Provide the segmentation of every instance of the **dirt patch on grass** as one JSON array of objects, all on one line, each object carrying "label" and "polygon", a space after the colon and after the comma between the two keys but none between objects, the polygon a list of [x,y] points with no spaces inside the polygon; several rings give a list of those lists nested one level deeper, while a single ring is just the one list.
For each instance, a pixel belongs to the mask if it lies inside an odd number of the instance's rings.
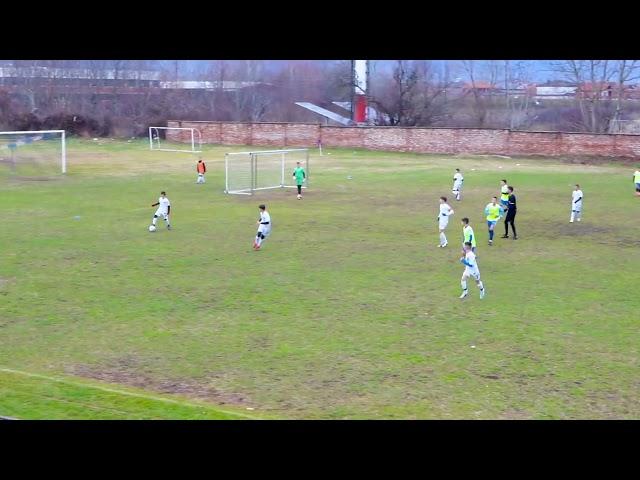
[{"label": "dirt patch on grass", "polygon": [[252,404],[244,394],[224,392],[210,385],[191,379],[165,379],[155,378],[140,371],[139,362],[133,357],[124,357],[107,366],[77,365],[66,369],[67,373],[76,376],[117,384],[144,389],[151,392],[178,395],[222,405],[226,404],[246,407]]},{"label": "dirt patch on grass", "polygon": [[424,210],[424,206],[417,203],[415,199],[389,196],[381,196],[377,197],[369,197],[367,203],[369,207],[391,207],[400,208],[407,212]]},{"label": "dirt patch on grass", "polygon": [[534,418],[527,412],[523,410],[517,409],[509,409],[501,414],[498,418],[504,420],[530,420]]},{"label": "dirt patch on grass", "polygon": [[575,222],[574,224],[568,223],[556,223],[551,229],[556,235],[561,236],[574,237],[591,236],[599,234],[604,234],[611,235],[614,233],[611,228],[590,224],[586,224],[583,222]]},{"label": "dirt patch on grass", "polygon": [[576,222],[572,224],[568,223],[557,223],[551,228],[556,236],[579,238],[589,238],[599,244],[620,247],[636,247],[640,245],[640,242],[636,239],[625,235],[621,229],[614,227],[605,227],[593,224],[582,222]]},{"label": "dirt patch on grass", "polygon": [[9,182],[14,184],[36,182],[52,182],[59,181],[62,177],[48,176],[21,176],[17,175],[9,178]]}]

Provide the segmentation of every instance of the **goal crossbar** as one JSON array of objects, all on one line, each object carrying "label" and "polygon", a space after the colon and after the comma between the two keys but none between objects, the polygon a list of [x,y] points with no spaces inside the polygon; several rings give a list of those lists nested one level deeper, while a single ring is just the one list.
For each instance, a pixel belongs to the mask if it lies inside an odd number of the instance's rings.
[{"label": "goal crossbar", "polygon": [[297,149],[275,150],[262,150],[258,151],[236,152],[230,152],[225,155],[245,155],[262,154],[266,154],[294,152],[308,152],[308,149],[300,148],[302,149]]}]

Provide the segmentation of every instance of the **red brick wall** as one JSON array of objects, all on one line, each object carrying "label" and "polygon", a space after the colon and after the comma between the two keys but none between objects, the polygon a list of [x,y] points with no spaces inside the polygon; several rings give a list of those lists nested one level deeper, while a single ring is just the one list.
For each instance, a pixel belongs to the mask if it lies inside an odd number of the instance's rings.
[{"label": "red brick wall", "polygon": [[[314,147],[320,138],[324,147],[342,147],[405,152],[453,154],[462,153],[472,154],[564,156],[592,156],[640,158],[640,135],[589,134],[557,132],[527,132],[494,129],[377,127],[337,127],[312,124],[278,123],[243,123],[170,121],[167,126],[197,128],[201,131],[204,143],[213,143],[231,145],[252,145],[278,147]],[[168,137],[178,141],[185,141],[185,135],[168,132]]]},{"label": "red brick wall", "polygon": [[319,127],[319,135],[323,145],[329,147],[363,147],[363,136],[364,129],[360,128],[336,127]]}]

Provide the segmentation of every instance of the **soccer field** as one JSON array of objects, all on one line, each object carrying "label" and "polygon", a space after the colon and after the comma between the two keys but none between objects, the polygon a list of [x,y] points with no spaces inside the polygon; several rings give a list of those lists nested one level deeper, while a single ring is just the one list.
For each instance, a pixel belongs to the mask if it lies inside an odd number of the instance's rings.
[{"label": "soccer field", "polygon": [[[206,146],[203,156],[208,168],[205,185],[196,185],[195,155],[148,151],[146,141],[73,140],[68,141],[68,175],[47,180],[16,179],[0,171],[2,216],[0,240],[0,415],[21,418],[238,418],[244,413],[254,418],[563,419],[640,417],[640,314],[639,279],[640,198],[635,197],[631,178],[635,165],[585,165],[529,158],[453,157],[330,149],[321,157],[313,150],[310,161],[310,187],[299,202],[293,189],[260,192],[253,197],[224,195],[224,152],[248,150],[244,147]],[[518,241],[502,239],[503,225],[499,222],[493,247],[488,247],[483,208],[498,191],[501,177],[516,188]],[[468,216],[478,238],[478,260],[487,295],[480,301],[474,281],[469,282],[470,297],[460,301],[460,218]],[[155,234],[147,231],[160,190],[166,190],[172,205],[172,232],[160,220]],[[267,203],[274,229],[260,251],[252,251],[259,203]],[[447,230],[449,247],[438,249],[438,196],[447,195],[455,212]],[[579,182],[585,195],[582,223],[569,224],[571,190]],[[462,203],[451,199],[452,176],[457,166],[465,177]],[[133,392],[150,398],[119,396],[118,392]],[[48,378],[67,378],[68,385]]]}]

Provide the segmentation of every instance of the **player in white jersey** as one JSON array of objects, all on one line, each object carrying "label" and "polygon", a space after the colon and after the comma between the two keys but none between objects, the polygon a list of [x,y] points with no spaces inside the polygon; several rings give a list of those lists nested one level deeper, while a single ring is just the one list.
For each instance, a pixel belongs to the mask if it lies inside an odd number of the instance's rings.
[{"label": "player in white jersey", "polygon": [[259,220],[257,222],[258,226],[258,230],[256,236],[253,247],[255,251],[261,249],[261,244],[269,235],[271,231],[272,226],[270,216],[266,209],[266,206],[263,204],[259,206],[260,216]]},{"label": "player in white jersey", "polygon": [[456,168],[456,172],[454,175],[453,179],[454,183],[453,182],[452,192],[455,196],[457,201],[461,201],[461,193],[463,182],[463,176],[460,171],[460,169]]},{"label": "player in white jersey", "polygon": [[446,236],[444,232],[448,224],[449,216],[453,215],[454,211],[447,203],[447,198],[443,196],[440,199],[439,214],[437,218],[439,226],[439,230],[440,242],[439,247],[443,248],[447,246],[448,242]]},{"label": "player in white jersey", "polygon": [[583,193],[580,188],[580,184],[576,184],[575,189],[572,193],[572,208],[571,212],[570,223],[573,223],[575,218],[579,223],[581,220],[582,205],[583,197]]},{"label": "player in white jersey", "polygon": [[155,226],[157,221],[158,217],[162,217],[165,221],[167,225],[167,229],[171,231],[170,218],[169,219],[170,214],[171,204],[169,200],[166,195],[166,192],[162,191],[157,203],[151,205],[152,207],[159,206],[155,213],[152,220],[152,225]]},{"label": "player in white jersey", "polygon": [[484,298],[485,294],[483,283],[480,278],[480,274],[475,255],[472,250],[471,242],[465,242],[464,247],[464,255],[459,261],[466,266],[461,279],[461,284],[463,291],[459,298],[463,299],[468,295],[467,278],[471,277],[475,280],[477,285],[480,290],[480,299]]}]

